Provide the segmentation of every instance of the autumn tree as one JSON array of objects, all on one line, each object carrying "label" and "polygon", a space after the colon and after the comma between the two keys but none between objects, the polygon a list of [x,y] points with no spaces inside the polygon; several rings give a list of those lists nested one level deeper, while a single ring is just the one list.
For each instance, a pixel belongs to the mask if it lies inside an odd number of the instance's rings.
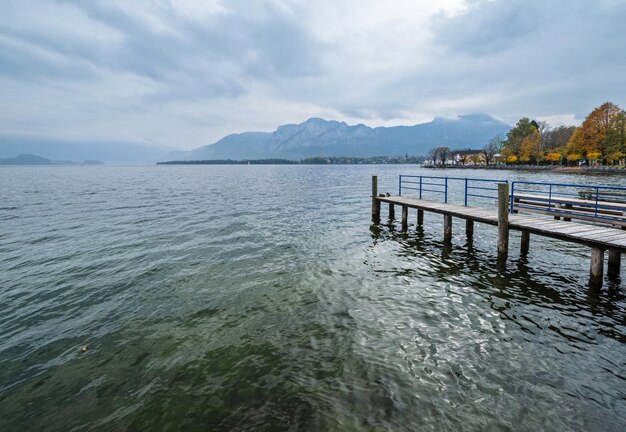
[{"label": "autumn tree", "polygon": [[553,165],[556,163],[561,161],[561,159],[562,155],[558,152],[554,151],[552,152],[548,152],[545,156],[545,160],[549,162]]},{"label": "autumn tree", "polygon": [[542,159],[543,153],[541,147],[541,134],[538,129],[531,134],[525,137],[522,141],[520,148],[520,155],[519,157],[520,161],[528,163],[528,162],[537,163]]},{"label": "autumn tree", "polygon": [[576,128],[567,144],[566,151],[566,158],[568,162],[576,162],[582,160],[585,156],[586,151],[583,138],[583,134],[580,128]]},{"label": "autumn tree", "polygon": [[567,145],[567,156],[568,160],[575,160],[575,158],[586,159],[590,160],[601,159],[611,163],[618,159],[622,158],[626,151],[626,132],[624,132],[624,112],[616,105],[610,102],[606,102],[596,108],[586,117],[581,126],[575,130]]}]

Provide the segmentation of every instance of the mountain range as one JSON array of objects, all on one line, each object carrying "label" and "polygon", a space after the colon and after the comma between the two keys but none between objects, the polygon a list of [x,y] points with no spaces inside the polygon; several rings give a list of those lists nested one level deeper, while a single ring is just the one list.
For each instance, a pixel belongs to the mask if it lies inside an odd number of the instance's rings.
[{"label": "mountain range", "polygon": [[75,161],[96,160],[108,164],[139,164],[154,163],[166,157],[173,149],[151,144],[141,144],[129,142],[91,141],[74,141],[41,137],[0,135],[0,158],[14,158],[22,154],[36,155],[54,161]]},{"label": "mountain range", "polygon": [[174,152],[167,156],[171,160],[251,159],[280,158],[296,160],[316,156],[351,156],[360,157],[412,155],[426,155],[433,147],[446,146],[455,149],[466,148],[475,149],[482,148],[491,138],[499,134],[505,134],[510,130],[510,126],[486,114],[469,114],[452,119],[436,118],[431,122],[408,126],[382,127],[373,128],[362,124],[350,125],[343,122],[312,118],[300,124],[289,124],[281,126],[272,132],[247,132],[229,135],[212,144],[200,147],[189,152]]},{"label": "mountain range", "polygon": [[102,165],[102,161],[92,160],[87,160],[80,162],[65,160],[53,160],[36,155],[28,154],[21,154],[16,157],[8,158],[0,158],[0,165],[27,165],[31,166],[38,165]]},{"label": "mountain range", "polygon": [[480,149],[494,136],[508,132],[510,126],[486,114],[470,114],[451,119],[437,118],[430,122],[410,126],[378,127],[373,128],[362,124],[350,125],[342,121],[326,120],[319,118],[312,118],[300,124],[289,124],[281,126],[272,132],[246,132],[229,135],[212,144],[203,146],[190,151],[175,151],[159,145],[120,142],[92,141],[71,141],[41,137],[9,136],[0,136],[0,158],[14,158],[21,154],[36,155],[53,160],[98,160],[108,164],[150,164],[160,161],[182,160],[255,159],[279,159],[300,160],[308,157],[325,156],[370,157],[383,156],[426,155],[433,147],[446,146],[452,149]]}]

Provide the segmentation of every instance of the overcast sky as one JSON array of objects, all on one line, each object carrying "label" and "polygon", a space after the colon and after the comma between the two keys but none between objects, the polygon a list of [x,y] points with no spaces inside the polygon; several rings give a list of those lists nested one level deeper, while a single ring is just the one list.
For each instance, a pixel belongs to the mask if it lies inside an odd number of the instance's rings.
[{"label": "overcast sky", "polygon": [[229,133],[251,130],[269,131],[284,123],[298,123],[314,116],[373,126],[422,123],[438,116],[485,112],[513,124],[521,115],[547,120],[553,124],[578,123],[592,109],[608,99],[624,108],[626,104],[626,0],[394,0],[245,0],[228,1],[160,0],[148,1],[106,0],[2,0],[0,19],[0,135],[32,134],[55,138],[152,142],[179,148],[192,148],[212,142]]}]

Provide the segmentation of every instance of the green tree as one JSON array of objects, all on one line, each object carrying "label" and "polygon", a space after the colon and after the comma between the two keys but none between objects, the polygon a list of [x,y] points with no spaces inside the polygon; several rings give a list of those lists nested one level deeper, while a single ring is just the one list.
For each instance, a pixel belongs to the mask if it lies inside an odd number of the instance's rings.
[{"label": "green tree", "polygon": [[606,136],[603,147],[605,151],[604,155],[608,163],[614,163],[623,159],[626,155],[626,111],[620,111],[613,116],[608,126]]},{"label": "green tree", "polygon": [[504,143],[503,153],[508,157],[513,156],[519,158],[522,144],[525,138],[533,134],[539,130],[539,126],[536,121],[524,117],[518,121],[516,125],[507,133],[507,137]]}]

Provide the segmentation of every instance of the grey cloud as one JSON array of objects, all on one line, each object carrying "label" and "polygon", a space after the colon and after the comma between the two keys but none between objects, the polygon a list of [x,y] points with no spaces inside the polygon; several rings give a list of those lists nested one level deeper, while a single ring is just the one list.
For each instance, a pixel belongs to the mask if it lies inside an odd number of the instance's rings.
[{"label": "grey cloud", "polygon": [[[198,19],[177,13],[169,1],[118,3],[114,0],[32,0],[30,7],[20,1],[11,3],[21,14],[0,16],[0,90],[10,106],[19,106],[24,98],[42,98],[40,102],[23,108],[23,112],[0,108],[0,129],[18,130],[27,122],[61,130],[83,114],[96,130],[118,129],[120,137],[137,136],[159,139],[184,133],[201,144],[220,138],[219,134],[261,128],[269,131],[284,122],[298,122],[310,116],[335,116],[340,120],[364,121],[375,126],[377,122],[403,122],[454,113],[487,112],[513,123],[521,116],[576,114],[579,119],[604,100],[626,105],[626,31],[626,1],[468,0],[463,11],[456,14],[439,14],[426,23],[402,13],[402,2],[395,3],[393,20],[341,25],[327,30],[323,27],[340,0],[333,0],[332,6],[322,7],[294,0],[224,1],[220,12]],[[35,11],[33,4],[46,7],[44,24],[28,20]],[[46,106],[59,106],[60,99],[68,111],[46,115]],[[410,34],[416,22],[430,30],[414,38]],[[155,17],[166,29],[150,26],[144,17]],[[120,4],[138,8],[139,14],[129,13]],[[355,8],[345,0],[344,15]],[[46,29],[50,15],[58,20]],[[113,123],[125,121],[123,128]]]},{"label": "grey cloud", "polygon": [[528,46],[531,50],[530,54],[544,52],[553,48],[552,54],[558,58],[561,51],[569,52],[573,48],[582,56],[581,61],[588,53],[583,49],[593,47],[602,49],[602,44],[623,51],[626,35],[623,28],[626,17],[626,3],[622,0],[603,0],[592,2],[585,0],[558,1],[554,0],[469,0],[465,11],[457,15],[449,16],[441,14],[433,20],[432,28],[436,43],[453,51],[474,55],[495,55],[519,46]]},{"label": "grey cloud", "polygon": [[[175,34],[153,30],[143,22],[106,2],[94,1],[66,2],[79,9],[92,20],[118,32],[122,38],[121,43],[108,45],[89,45],[79,40],[69,40],[56,35],[42,35],[37,29],[5,30],[0,26],[0,34],[6,34],[22,43],[28,43],[48,52],[51,56],[23,53],[0,41],[0,74],[24,77],[30,75],[45,79],[61,79],[94,78],[98,71],[128,72],[151,79],[161,86],[160,94],[149,97],[150,101],[183,98],[235,97],[244,94],[250,82],[255,80],[289,78],[316,73],[321,68],[315,47],[315,40],[281,11],[268,5],[263,17],[248,18],[237,9],[245,8],[245,4],[229,5],[231,9],[202,23],[176,15],[165,7],[157,12],[175,30]],[[65,59],[60,63],[51,61],[50,57]]]},{"label": "grey cloud", "polygon": [[62,52],[48,41],[38,39],[24,32],[13,34],[0,28],[0,76],[7,76],[23,80],[36,80],[42,78],[68,80],[81,80],[91,75],[93,71],[89,63],[84,61],[79,57],[79,61],[76,61],[76,53]]},{"label": "grey cloud", "polygon": [[523,40],[531,33],[540,29],[546,18],[542,12],[545,8],[546,2],[539,0],[510,0],[504,1],[482,0],[470,0],[467,5],[467,10],[463,13],[450,17],[441,14],[434,19],[432,26],[439,42],[453,50],[466,52],[477,55],[493,54],[505,50],[511,45]]},{"label": "grey cloud", "polygon": [[310,73],[320,64],[312,47],[317,43],[298,23],[288,19],[280,10],[267,6],[267,12],[261,17],[250,19],[240,12],[246,7],[246,2],[231,4],[226,12],[201,22],[186,19],[171,13],[166,17],[169,25],[179,32],[180,36],[156,32],[130,16],[103,3],[84,2],[80,5],[92,18],[115,28],[124,35],[125,41],[122,51],[116,61],[117,65],[154,78],[161,78],[169,71],[193,70],[194,58],[213,65],[216,71],[224,62],[235,65],[250,73],[257,73],[264,70],[271,70],[274,75],[287,76]]},{"label": "grey cloud", "polygon": [[438,105],[453,110],[488,111],[513,122],[522,115],[534,116],[555,113],[573,113],[581,119],[593,108],[605,100],[611,100],[621,105],[626,102],[626,57],[621,54],[626,50],[626,32],[622,29],[626,18],[626,1],[608,1],[590,2],[575,0],[565,2],[529,0],[472,0],[463,13],[451,16],[439,15],[431,27],[433,38],[432,52],[428,54],[429,62],[407,70],[383,84],[378,93],[390,99],[403,100],[410,105],[423,107],[424,111],[434,111]]}]

